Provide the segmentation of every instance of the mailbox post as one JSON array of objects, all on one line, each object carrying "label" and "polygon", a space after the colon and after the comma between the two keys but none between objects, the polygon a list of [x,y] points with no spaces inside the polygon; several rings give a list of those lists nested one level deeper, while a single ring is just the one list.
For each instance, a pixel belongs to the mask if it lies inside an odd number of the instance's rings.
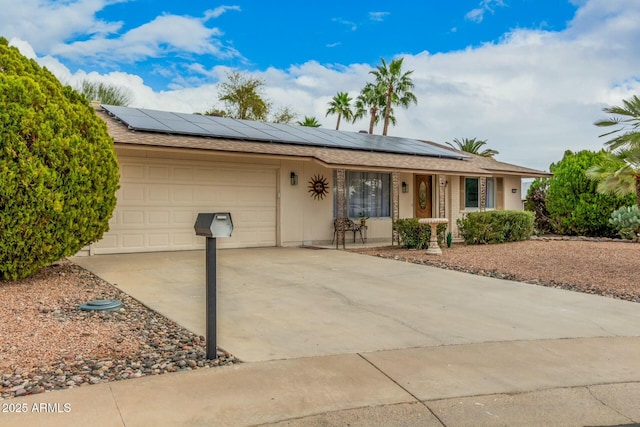
[{"label": "mailbox post", "polygon": [[196,220],[194,227],[196,235],[206,237],[206,348],[206,355],[207,359],[215,359],[217,356],[217,337],[216,333],[217,327],[217,296],[216,275],[217,271],[216,248],[216,237],[230,237],[233,230],[233,225],[230,212],[224,213],[199,213]]}]

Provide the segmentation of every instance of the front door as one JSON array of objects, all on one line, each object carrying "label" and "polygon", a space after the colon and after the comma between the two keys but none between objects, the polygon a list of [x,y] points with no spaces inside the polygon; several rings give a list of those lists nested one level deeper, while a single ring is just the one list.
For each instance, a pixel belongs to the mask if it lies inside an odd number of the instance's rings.
[{"label": "front door", "polygon": [[432,175],[416,175],[415,178],[414,195],[415,217],[418,218],[432,218]]}]

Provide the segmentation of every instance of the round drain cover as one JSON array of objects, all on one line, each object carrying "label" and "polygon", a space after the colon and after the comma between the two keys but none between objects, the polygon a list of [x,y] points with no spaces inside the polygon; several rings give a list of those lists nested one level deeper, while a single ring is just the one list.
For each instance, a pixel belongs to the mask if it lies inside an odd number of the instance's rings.
[{"label": "round drain cover", "polygon": [[117,300],[94,300],[81,305],[80,304],[80,309],[87,311],[113,311],[117,310],[122,306],[122,302]]}]

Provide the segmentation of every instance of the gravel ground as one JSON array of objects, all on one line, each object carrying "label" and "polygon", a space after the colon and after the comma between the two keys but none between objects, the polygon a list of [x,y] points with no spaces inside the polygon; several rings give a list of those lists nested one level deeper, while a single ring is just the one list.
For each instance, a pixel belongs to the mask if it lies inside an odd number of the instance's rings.
[{"label": "gravel ground", "polygon": [[[190,332],[133,299],[116,288],[67,260],[63,260],[42,270],[32,277],[18,281],[0,281],[0,400],[12,397],[158,374],[238,363],[232,355],[218,349],[217,359],[207,360],[204,338]],[[123,308],[113,312],[88,312],[78,309],[79,305],[95,299],[115,299],[123,302]]]},{"label": "gravel ground", "polygon": [[502,244],[486,245],[473,245],[455,244],[450,248],[443,248],[443,256],[426,255],[425,251],[404,249],[392,247],[352,250],[355,252],[482,275],[600,295],[636,302],[640,302],[640,244],[623,241],[592,241],[580,239],[563,240],[551,239],[534,240]]}]

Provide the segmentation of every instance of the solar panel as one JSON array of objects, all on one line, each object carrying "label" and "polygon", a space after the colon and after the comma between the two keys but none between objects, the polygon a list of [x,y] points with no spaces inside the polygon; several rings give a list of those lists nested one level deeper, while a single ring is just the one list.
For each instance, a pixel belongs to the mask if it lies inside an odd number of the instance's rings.
[{"label": "solar panel", "polygon": [[306,127],[287,124],[279,124],[182,113],[174,113],[163,111],[106,105],[101,105],[105,110],[133,129],[154,132],[203,136],[291,144],[381,152],[460,159],[468,158],[468,156],[413,139],[334,130],[330,129]]}]

